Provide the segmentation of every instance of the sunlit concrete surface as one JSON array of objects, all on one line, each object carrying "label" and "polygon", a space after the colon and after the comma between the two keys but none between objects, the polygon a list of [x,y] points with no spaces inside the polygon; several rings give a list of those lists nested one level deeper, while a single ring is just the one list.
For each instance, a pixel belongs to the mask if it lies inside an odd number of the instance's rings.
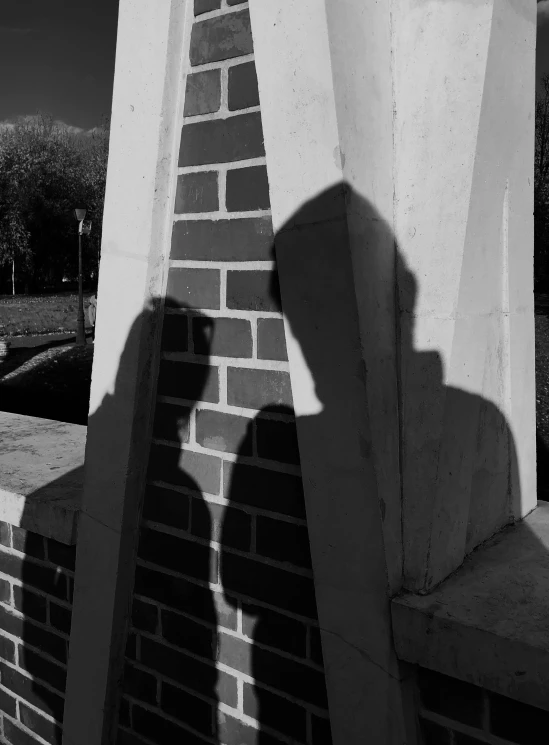
[{"label": "sunlit concrete surface", "polygon": [[468,557],[460,568],[428,596],[407,594],[392,600],[393,629],[397,653],[401,659],[472,683],[540,708],[549,709],[549,537],[549,503],[540,502],[536,510],[519,523],[502,531]]},{"label": "sunlit concrete surface", "polygon": [[86,434],[86,426],[0,412],[0,520],[67,544],[76,543],[77,522],[83,484],[83,469]]}]

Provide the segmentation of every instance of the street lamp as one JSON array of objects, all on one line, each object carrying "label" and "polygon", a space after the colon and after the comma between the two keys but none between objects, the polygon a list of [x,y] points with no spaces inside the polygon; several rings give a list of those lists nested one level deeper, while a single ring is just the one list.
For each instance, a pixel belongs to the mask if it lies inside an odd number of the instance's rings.
[{"label": "street lamp", "polygon": [[76,344],[82,346],[86,344],[85,334],[84,319],[83,294],[82,259],[82,249],[81,240],[83,223],[86,215],[86,209],[77,207],[74,211],[75,217],[79,224],[78,237],[78,292],[79,294],[78,303],[76,339]]}]

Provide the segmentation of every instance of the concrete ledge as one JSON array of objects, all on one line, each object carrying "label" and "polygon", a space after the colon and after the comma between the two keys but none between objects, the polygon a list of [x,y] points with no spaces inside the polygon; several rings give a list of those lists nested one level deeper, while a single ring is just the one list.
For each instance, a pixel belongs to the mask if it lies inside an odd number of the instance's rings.
[{"label": "concrete ledge", "polygon": [[392,600],[393,630],[397,654],[401,660],[437,671],[475,684],[509,697],[549,711],[549,503],[539,502],[537,508],[522,521],[496,535],[470,555],[461,567],[428,596],[402,595]]},{"label": "concrete ledge", "polygon": [[83,468],[87,427],[33,417],[0,412],[0,520],[26,529],[69,545],[76,544],[77,525],[83,482]]}]

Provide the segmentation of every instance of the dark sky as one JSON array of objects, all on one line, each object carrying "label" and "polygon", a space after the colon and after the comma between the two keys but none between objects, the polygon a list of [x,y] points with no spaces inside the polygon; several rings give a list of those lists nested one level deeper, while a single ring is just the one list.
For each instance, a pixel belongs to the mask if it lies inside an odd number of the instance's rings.
[{"label": "dark sky", "polygon": [[[115,54],[118,0],[7,0],[0,1],[0,121],[42,110],[71,125],[88,129],[100,123],[102,115],[110,113]],[[549,73],[549,0],[538,1],[537,77]]]},{"label": "dark sky", "polygon": [[88,129],[99,124],[102,116],[110,114],[113,82],[118,8],[118,0],[4,0],[0,1],[0,121],[42,110],[71,125]]}]

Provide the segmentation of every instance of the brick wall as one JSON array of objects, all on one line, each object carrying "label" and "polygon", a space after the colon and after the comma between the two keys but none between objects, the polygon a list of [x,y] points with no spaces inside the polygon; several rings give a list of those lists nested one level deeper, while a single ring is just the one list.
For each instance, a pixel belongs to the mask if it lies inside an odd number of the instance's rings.
[{"label": "brick wall", "polygon": [[512,743],[520,745],[537,745],[546,742],[549,725],[549,712],[524,704],[473,685],[435,672],[419,668],[417,672],[419,699],[420,724],[422,740],[421,745],[508,745]]},{"label": "brick wall", "polygon": [[290,742],[323,745],[331,742],[323,668],[286,350],[273,256],[268,184],[248,6],[233,0],[196,0],[190,47],[191,73],[187,76],[174,221],[152,449],[142,519],[118,735],[118,743],[212,742],[231,745]]},{"label": "brick wall", "polygon": [[60,745],[63,713],[69,634],[70,630],[75,548],[4,523],[0,523],[0,708],[2,741],[14,745],[29,745],[33,743],[46,743]]}]

